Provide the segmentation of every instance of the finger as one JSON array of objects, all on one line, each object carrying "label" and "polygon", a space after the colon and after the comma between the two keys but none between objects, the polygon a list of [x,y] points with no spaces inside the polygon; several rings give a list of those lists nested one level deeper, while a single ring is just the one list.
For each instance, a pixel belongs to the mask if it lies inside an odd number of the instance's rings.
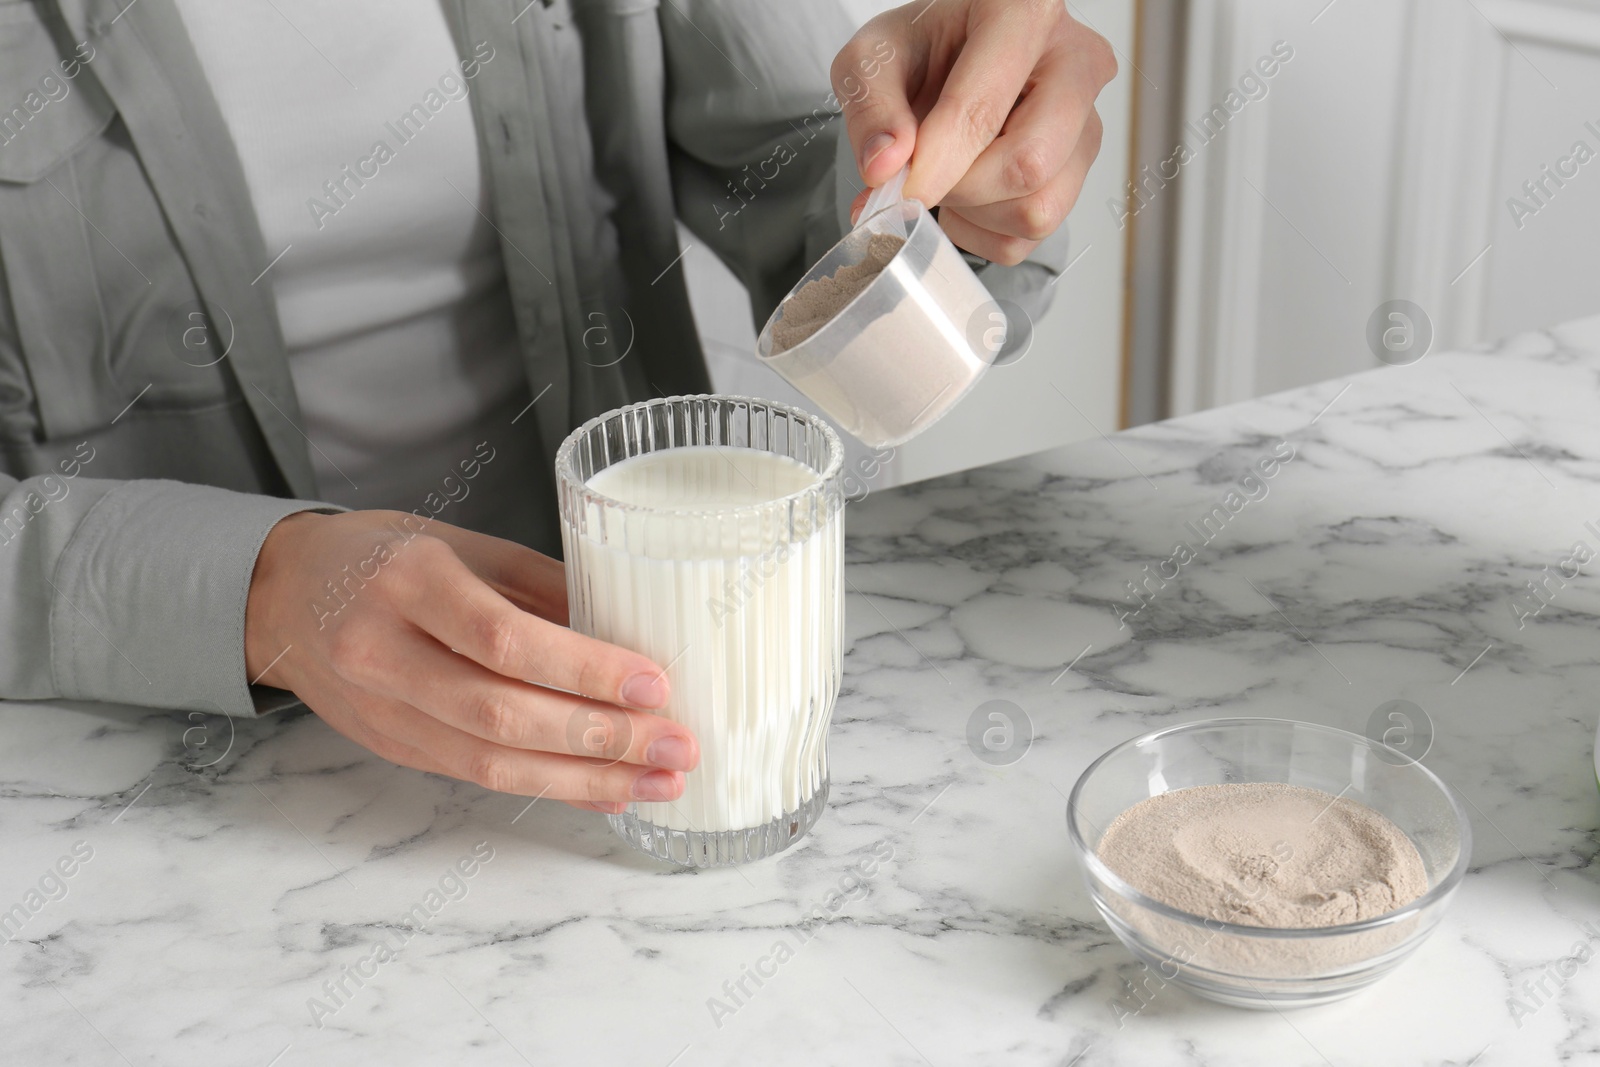
[{"label": "finger", "polygon": [[363,689],[408,704],[457,729],[506,747],[577,756],[598,762],[623,762],[680,771],[692,770],[698,762],[698,745],[689,729],[663,717],[604,704],[507,678],[453,653],[423,633],[402,625],[382,633],[365,632],[335,646],[334,667],[344,680]]},{"label": "finger", "polygon": [[600,802],[602,803],[569,800],[562,802],[577,809],[596,812],[601,814],[610,815],[620,814],[626,810],[626,804],[618,802]]},{"label": "finger", "polygon": [[959,249],[995,263],[1008,266],[1022,263],[1037,246],[1038,242],[996,232],[972,223],[956,211],[941,209],[939,223],[949,238]]},{"label": "finger", "polygon": [[482,534],[440,522],[430,524],[428,532],[451,546],[461,558],[482,580],[519,607],[558,624],[568,625],[568,613],[564,566],[561,562],[515,542]]},{"label": "finger", "polygon": [[917,129],[915,153],[904,195],[931,206],[940,203],[999,133],[1050,40],[1050,31],[1063,13],[1058,1],[1003,0],[974,9],[971,28],[934,104]]},{"label": "finger", "polygon": [[684,780],[681,772],[642,768],[625,762],[598,766],[577,757],[511,748],[478,738],[452,727],[406,703],[373,696],[362,696],[353,701],[364,724],[387,739],[368,746],[384,758],[413,765],[408,753],[422,752],[430,770],[473,783],[493,791],[559,800],[610,803],[676,800],[682,793]]},{"label": "finger", "polygon": [[[332,729],[391,763],[423,772],[455,777],[445,765],[422,749],[405,743],[369,727],[349,702],[331,698],[329,687],[322,687],[322,693],[313,709]],[[561,799],[572,807],[608,815],[619,814],[626,809],[627,802]],[[362,701],[369,714],[382,718],[382,706],[367,698]],[[337,681],[330,683],[333,689],[337,688]]]},{"label": "finger", "polygon": [[870,194],[868,190],[862,190],[854,199],[850,211],[850,217],[853,225],[859,221],[859,216],[865,205],[868,199]]},{"label": "finger", "polygon": [[[319,678],[315,694],[302,697],[313,712],[336,732],[389,762],[430,773],[445,773],[443,765],[423,751],[406,744],[374,728],[355,707],[351,700],[361,700],[365,706],[370,701],[352,687],[344,684],[335,676]],[[349,694],[348,698],[334,696],[342,690]]]},{"label": "finger", "polygon": [[870,20],[836,56],[830,71],[830,80],[845,117],[847,131],[861,178],[870,187],[880,186],[902,168],[911,157],[918,123],[910,99],[915,50],[909,33],[901,25],[901,20],[891,14]]},{"label": "finger", "polygon": [[577,693],[604,702],[643,708],[662,707],[667,701],[670,687],[662,668],[644,656],[573,631],[521,610],[477,577],[446,543],[418,538],[396,562],[407,566],[406,580],[396,584],[395,601],[407,619],[444,644],[495,673]]},{"label": "finger", "polygon": [[941,207],[940,218],[942,222],[955,214],[978,228],[1004,237],[1016,237],[1035,242],[1043,240],[1056,230],[1069,214],[1076,202],[1089,169],[1099,150],[1102,132],[1099,117],[1091,112],[1082,137],[1063,168],[1040,190],[1018,198],[968,207],[954,208],[948,203]]},{"label": "finger", "polygon": [[1059,46],[1047,52],[1035,73],[1035,78],[1005,122],[1001,134],[982,152],[941,201],[943,206],[963,208],[1016,199],[1041,191],[1064,168],[1086,133],[1093,114],[1093,103],[1102,85],[1099,70],[1074,50]]}]

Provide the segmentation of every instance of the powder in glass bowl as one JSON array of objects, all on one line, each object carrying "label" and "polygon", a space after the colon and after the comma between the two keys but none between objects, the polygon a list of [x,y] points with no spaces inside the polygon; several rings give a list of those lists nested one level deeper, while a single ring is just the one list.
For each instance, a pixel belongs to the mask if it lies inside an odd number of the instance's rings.
[{"label": "powder in glass bowl", "polygon": [[1114,819],[1096,847],[1099,858],[1124,881],[1146,896],[1193,915],[1244,925],[1280,928],[1315,928],[1362,921],[1394,910],[1422,896],[1429,887],[1425,866],[1413,842],[1392,821],[1366,805],[1319,790],[1279,783],[1224,783],[1172,790],[1137,803]]}]

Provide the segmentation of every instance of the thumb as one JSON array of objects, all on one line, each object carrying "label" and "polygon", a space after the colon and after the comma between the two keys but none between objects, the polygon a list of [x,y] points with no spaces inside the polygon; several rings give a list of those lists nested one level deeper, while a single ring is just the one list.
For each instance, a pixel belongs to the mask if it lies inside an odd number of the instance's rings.
[{"label": "thumb", "polygon": [[914,146],[917,123],[907,92],[909,65],[901,57],[909,54],[906,46],[891,39],[870,40],[865,32],[872,27],[871,23],[838,54],[830,71],[835,93],[841,104],[857,168],[865,185],[879,187],[909,162]]}]

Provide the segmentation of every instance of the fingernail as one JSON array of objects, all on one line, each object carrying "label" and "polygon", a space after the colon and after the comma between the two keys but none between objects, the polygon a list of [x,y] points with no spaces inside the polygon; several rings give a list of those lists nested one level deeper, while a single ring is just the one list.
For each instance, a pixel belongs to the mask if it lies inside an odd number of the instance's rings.
[{"label": "fingernail", "polygon": [[658,672],[636,674],[625,681],[620,692],[623,702],[631,706],[643,708],[659,708],[667,702],[669,690],[664,674]]},{"label": "fingernail", "polygon": [[681,787],[675,775],[667,771],[651,771],[639,776],[632,784],[631,795],[635,800],[646,801],[662,801],[674,799],[681,793]]},{"label": "fingernail", "polygon": [[688,739],[677,736],[665,736],[657,739],[648,746],[645,755],[646,761],[652,765],[670,770],[683,771],[691,770],[694,764],[694,755],[693,746]]},{"label": "fingernail", "polygon": [[892,134],[885,132],[880,132],[867,139],[861,150],[861,169],[863,176],[874,160],[884,151],[894,144],[895,139]]}]

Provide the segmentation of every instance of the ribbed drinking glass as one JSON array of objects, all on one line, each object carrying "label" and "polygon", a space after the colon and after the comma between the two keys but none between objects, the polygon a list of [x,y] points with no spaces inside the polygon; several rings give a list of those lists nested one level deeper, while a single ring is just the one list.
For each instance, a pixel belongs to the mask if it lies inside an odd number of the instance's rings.
[{"label": "ribbed drinking glass", "polygon": [[697,868],[735,864],[773,855],[805,835],[825,805],[828,789],[826,735],[840,683],[842,654],[842,449],[837,435],[820,418],[782,404],[727,395],[656,399],[609,412],[581,426],[563,443],[556,460],[572,628],[641,653],[666,668],[672,696],[660,714],[688,726],[699,740],[701,757],[678,801],[635,803],[609,821],[618,835],[651,856]]}]

